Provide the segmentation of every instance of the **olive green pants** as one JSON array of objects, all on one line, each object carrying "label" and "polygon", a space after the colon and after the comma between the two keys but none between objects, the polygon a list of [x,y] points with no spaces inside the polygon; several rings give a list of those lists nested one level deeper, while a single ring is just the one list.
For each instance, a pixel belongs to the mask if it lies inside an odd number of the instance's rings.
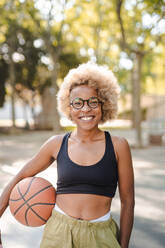
[{"label": "olive green pants", "polygon": [[40,248],[120,248],[118,241],[119,230],[115,221],[110,216],[110,219],[106,221],[102,222],[96,222],[92,223],[88,221],[83,220],[79,220],[62,214],[54,210],[53,209],[52,215],[47,222],[45,227],[43,236]]}]

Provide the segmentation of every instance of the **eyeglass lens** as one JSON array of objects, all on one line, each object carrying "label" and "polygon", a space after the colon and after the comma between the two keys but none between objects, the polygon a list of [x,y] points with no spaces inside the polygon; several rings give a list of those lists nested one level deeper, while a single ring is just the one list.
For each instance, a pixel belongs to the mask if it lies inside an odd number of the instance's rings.
[{"label": "eyeglass lens", "polygon": [[71,105],[75,108],[77,109],[81,109],[84,105],[85,102],[87,102],[88,106],[92,108],[94,108],[98,107],[99,102],[98,98],[94,97],[89,98],[88,100],[84,100],[81,98],[76,98],[72,101]]}]

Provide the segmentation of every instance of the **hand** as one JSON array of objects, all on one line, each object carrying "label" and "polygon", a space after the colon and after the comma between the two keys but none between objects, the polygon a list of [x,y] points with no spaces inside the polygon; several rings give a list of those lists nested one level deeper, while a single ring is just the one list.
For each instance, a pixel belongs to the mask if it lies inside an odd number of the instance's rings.
[{"label": "hand", "polygon": [[1,234],[1,230],[0,232],[0,248],[4,248],[2,247]]}]

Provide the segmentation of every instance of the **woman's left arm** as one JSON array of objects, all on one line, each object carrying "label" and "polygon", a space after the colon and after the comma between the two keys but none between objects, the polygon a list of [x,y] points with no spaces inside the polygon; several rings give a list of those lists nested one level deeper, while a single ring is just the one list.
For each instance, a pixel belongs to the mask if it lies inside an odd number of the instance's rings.
[{"label": "woman's left arm", "polygon": [[128,248],[129,246],[129,242],[133,226],[134,216],[134,204],[135,206],[134,197],[134,176],[132,162],[132,158],[130,150],[130,148],[127,141],[123,138],[117,138],[116,142],[115,143],[115,150],[117,154],[118,166],[118,175],[119,191],[121,204],[120,221],[120,242],[121,248]]}]

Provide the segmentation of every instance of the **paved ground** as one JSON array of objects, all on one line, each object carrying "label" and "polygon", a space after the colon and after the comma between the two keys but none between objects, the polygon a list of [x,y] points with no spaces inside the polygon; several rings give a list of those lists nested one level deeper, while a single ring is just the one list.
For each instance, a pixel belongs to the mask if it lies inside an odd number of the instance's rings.
[{"label": "paved ground", "polygon": [[[164,192],[165,186],[164,182],[165,170],[165,147],[149,146],[143,149],[132,149],[133,160],[135,175],[136,196],[135,219],[134,229],[132,235],[130,248],[165,248],[165,216],[164,211],[165,201]],[[0,191],[3,187],[22,166],[38,149],[45,140],[53,134],[50,132],[35,132],[33,133],[27,133],[9,136],[5,135],[0,135]],[[33,228],[26,227],[16,222],[10,213],[8,208],[1,219],[1,224],[3,244],[3,248],[24,248],[39,247],[39,245],[42,233],[43,227]],[[56,186],[56,172],[55,163],[48,169],[42,173],[42,177],[48,177],[51,182]],[[134,144],[135,136],[133,131],[127,131],[115,130],[113,134],[121,135],[127,138],[130,144]],[[115,218],[119,221],[119,200],[118,195],[113,202],[112,211]],[[146,135],[144,133],[143,138],[146,144]]]}]

